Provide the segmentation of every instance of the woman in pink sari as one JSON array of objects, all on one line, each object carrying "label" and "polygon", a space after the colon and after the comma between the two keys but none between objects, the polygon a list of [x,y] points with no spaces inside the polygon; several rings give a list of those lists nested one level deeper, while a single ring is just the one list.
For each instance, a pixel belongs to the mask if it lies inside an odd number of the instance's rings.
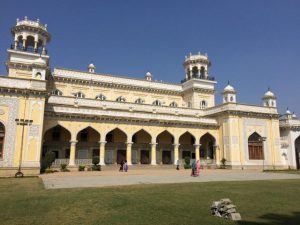
[{"label": "woman in pink sari", "polygon": [[200,170],[200,160],[197,160],[196,165],[196,169],[195,176],[199,176]]}]

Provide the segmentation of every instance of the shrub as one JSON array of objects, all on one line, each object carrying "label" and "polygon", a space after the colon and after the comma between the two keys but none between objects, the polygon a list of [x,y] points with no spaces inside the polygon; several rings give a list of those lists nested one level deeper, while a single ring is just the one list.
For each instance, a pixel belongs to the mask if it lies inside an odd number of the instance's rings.
[{"label": "shrub", "polygon": [[47,168],[46,167],[45,172],[47,174],[52,173],[56,172],[52,170],[53,169]]},{"label": "shrub", "polygon": [[223,158],[220,160],[221,164],[221,168],[224,169],[226,168],[226,161],[228,161],[224,158]]},{"label": "shrub", "polygon": [[92,167],[92,171],[101,171],[101,165],[93,165]]},{"label": "shrub", "polygon": [[184,167],[186,169],[190,169],[191,168],[190,161],[191,160],[189,156],[186,156],[184,160],[185,160],[185,164]]},{"label": "shrub", "polygon": [[99,164],[100,161],[99,156],[94,156],[92,159],[92,164],[96,165]]},{"label": "shrub", "polygon": [[55,160],[55,153],[53,152],[48,151],[45,156],[45,164],[46,168],[50,168],[52,164]]},{"label": "shrub", "polygon": [[79,165],[78,170],[80,171],[84,171],[85,169],[85,165]]},{"label": "shrub", "polygon": [[69,170],[67,168],[67,164],[60,164],[60,171],[63,172],[69,172]]}]

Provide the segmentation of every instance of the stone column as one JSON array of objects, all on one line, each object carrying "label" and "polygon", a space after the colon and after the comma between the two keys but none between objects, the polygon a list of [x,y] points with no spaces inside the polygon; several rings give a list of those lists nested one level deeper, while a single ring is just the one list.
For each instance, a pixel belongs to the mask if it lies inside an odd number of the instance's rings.
[{"label": "stone column", "polygon": [[127,144],[126,155],[127,164],[130,165],[132,165],[131,156],[132,158],[132,144],[134,143],[130,142],[125,143]]},{"label": "stone column", "polygon": [[175,144],[173,145],[174,147],[174,165],[178,164],[177,163],[177,160],[179,160],[179,144]]},{"label": "stone column", "polygon": [[157,143],[150,143],[151,147],[151,165],[157,165],[156,158],[156,147]]},{"label": "stone column", "polygon": [[137,149],[137,164],[141,164],[141,149],[139,146]]},{"label": "stone column", "polygon": [[76,146],[77,140],[73,141],[70,141],[71,146],[70,147],[70,153],[69,166],[75,166],[75,160],[76,150]]},{"label": "stone column", "polygon": [[195,155],[196,161],[199,160],[200,160],[200,152],[199,147],[200,149],[201,144],[194,144],[195,150]]},{"label": "stone column", "polygon": [[26,46],[26,38],[23,38],[23,50],[25,50]]},{"label": "stone column", "polygon": [[100,146],[99,147],[99,160],[100,160],[99,164],[101,165],[105,165],[105,147],[106,141],[99,141]]},{"label": "stone column", "polygon": [[37,52],[37,49],[38,41],[34,41],[34,52]]}]

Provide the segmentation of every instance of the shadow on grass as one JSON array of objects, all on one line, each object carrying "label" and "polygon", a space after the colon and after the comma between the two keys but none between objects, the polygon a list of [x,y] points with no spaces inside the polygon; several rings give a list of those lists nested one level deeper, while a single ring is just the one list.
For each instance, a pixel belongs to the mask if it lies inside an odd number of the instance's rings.
[{"label": "shadow on grass", "polygon": [[293,212],[292,215],[283,215],[271,213],[263,215],[264,216],[258,217],[261,219],[266,221],[264,222],[260,222],[244,221],[240,221],[236,224],[243,225],[299,225],[300,223],[300,212]]}]

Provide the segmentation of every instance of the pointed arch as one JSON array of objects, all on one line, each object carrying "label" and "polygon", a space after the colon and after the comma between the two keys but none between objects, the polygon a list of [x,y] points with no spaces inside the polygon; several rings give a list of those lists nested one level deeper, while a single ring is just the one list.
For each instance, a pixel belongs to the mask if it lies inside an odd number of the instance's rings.
[{"label": "pointed arch", "polygon": [[201,136],[200,141],[200,158],[209,159],[215,159],[215,152],[216,140],[214,136],[208,132]]},{"label": "pointed arch", "polygon": [[105,139],[107,143],[112,142],[125,142],[123,143],[127,142],[127,135],[124,131],[117,127],[113,129],[108,132],[107,133],[105,137]]},{"label": "pointed arch", "polygon": [[[44,136],[44,142],[46,139],[46,137],[49,141],[50,137],[50,133],[56,130],[57,132],[60,128],[61,130],[66,132],[66,134],[64,134],[64,137],[70,137],[69,140],[71,140],[71,133],[67,128],[60,124],[56,124],[54,125],[49,128],[45,130],[44,131],[43,138]],[[56,139],[59,135],[57,134],[53,134],[56,135]]]},{"label": "pointed arch", "polygon": [[151,143],[152,139],[152,138],[151,134],[143,129],[138,130],[140,131],[135,132],[132,136],[132,142],[135,143],[142,143],[147,144]]},{"label": "pointed arch", "polygon": [[173,135],[167,130],[165,130],[163,131],[157,135],[156,139],[156,143],[161,144],[174,144],[174,135]]},{"label": "pointed arch", "polygon": [[263,160],[264,158],[264,153],[263,142],[262,138],[257,132],[253,132],[248,138],[248,148],[249,160]]},{"label": "pointed arch", "polygon": [[78,132],[76,136],[76,140],[79,142],[99,142],[100,140],[100,134],[97,130],[90,126],[88,126],[78,131]]},{"label": "pointed arch", "polygon": [[196,141],[195,136],[188,131],[186,131],[186,132],[180,135],[179,138],[179,144],[193,144],[191,145],[195,144]]},{"label": "pointed arch", "polygon": [[1,121],[0,124],[0,159],[3,159],[4,154],[4,150],[5,134],[5,127],[3,123]]}]

